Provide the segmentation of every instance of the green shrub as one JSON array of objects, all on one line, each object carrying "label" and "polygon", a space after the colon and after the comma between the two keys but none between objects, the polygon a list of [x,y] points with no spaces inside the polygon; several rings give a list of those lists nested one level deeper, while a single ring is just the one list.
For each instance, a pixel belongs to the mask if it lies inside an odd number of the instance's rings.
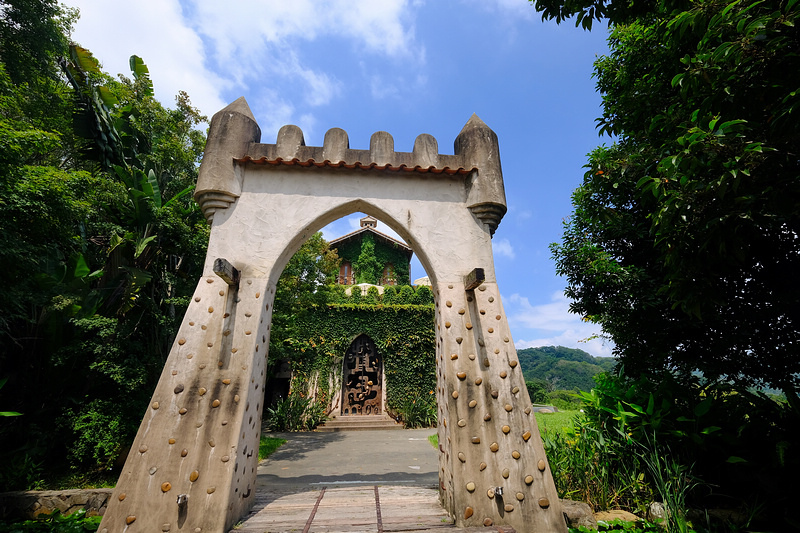
[{"label": "green shrub", "polygon": [[273,431],[284,432],[311,430],[327,419],[323,406],[307,397],[302,397],[297,394],[291,394],[286,398],[276,403],[274,407],[267,408],[265,417],[267,426]]},{"label": "green shrub", "polygon": [[400,404],[397,412],[406,429],[410,429],[434,427],[437,423],[437,409],[435,396],[432,393],[414,398],[408,397]]},{"label": "green shrub", "polygon": [[86,511],[81,509],[76,512],[69,515],[63,515],[57,510],[48,515],[40,515],[37,519],[11,523],[9,524],[0,524],[0,533],[80,533],[93,532],[97,530],[101,520],[102,516],[86,516]]}]

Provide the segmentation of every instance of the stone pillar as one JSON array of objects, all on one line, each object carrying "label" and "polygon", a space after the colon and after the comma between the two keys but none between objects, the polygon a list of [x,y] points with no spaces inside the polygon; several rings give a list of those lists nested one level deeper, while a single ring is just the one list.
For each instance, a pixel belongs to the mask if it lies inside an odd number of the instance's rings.
[{"label": "stone pillar", "polygon": [[442,282],[437,288],[437,344],[439,421],[440,483],[442,503],[454,516],[457,527],[509,525],[520,531],[563,532],[567,530],[541,440],[496,283],[487,281],[474,290],[466,290],[463,282]]},{"label": "stone pillar", "polygon": [[263,279],[242,279],[238,287],[229,285],[212,273],[200,280],[130,452],[99,529],[100,533],[129,532],[164,532],[219,533],[228,530],[252,505],[255,493],[263,392],[274,286],[267,287]]}]

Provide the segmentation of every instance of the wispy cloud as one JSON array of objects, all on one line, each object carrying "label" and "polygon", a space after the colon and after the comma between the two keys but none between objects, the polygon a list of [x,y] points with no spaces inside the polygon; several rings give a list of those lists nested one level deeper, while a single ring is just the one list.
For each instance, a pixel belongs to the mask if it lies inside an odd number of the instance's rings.
[{"label": "wispy cloud", "polygon": [[596,356],[612,356],[613,343],[600,338],[595,338],[601,331],[598,325],[582,321],[580,317],[569,312],[569,300],[560,292],[552,293],[550,302],[535,305],[531,304],[528,298],[515,293],[505,300],[506,309],[512,331],[520,329],[535,330],[532,337],[528,339],[517,339],[514,344],[518,349],[550,345],[560,345],[570,347],[579,347]]},{"label": "wispy cloud", "polygon": [[492,239],[492,248],[495,255],[506,257],[510,259],[515,259],[515,253],[513,247],[508,239],[505,238],[501,239]]}]

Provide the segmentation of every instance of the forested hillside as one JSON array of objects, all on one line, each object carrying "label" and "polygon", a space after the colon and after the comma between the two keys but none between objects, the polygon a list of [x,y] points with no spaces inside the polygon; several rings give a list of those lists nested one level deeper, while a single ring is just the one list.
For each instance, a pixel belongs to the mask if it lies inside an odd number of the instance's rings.
[{"label": "forested hillside", "polygon": [[526,381],[544,380],[551,389],[590,391],[594,386],[594,375],[612,370],[617,362],[612,358],[595,357],[582,350],[556,346],[541,347],[518,350],[520,364]]}]

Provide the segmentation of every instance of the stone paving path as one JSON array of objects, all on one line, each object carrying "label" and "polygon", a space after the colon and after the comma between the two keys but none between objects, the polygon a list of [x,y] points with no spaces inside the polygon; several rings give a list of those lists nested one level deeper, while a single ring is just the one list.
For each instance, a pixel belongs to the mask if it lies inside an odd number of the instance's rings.
[{"label": "stone paving path", "polygon": [[427,439],[436,429],[420,430],[269,434],[289,441],[259,466],[255,503],[251,512],[231,533],[304,533],[397,532],[416,533],[495,532],[514,533],[514,529],[501,527],[457,529],[438,501],[438,453]]}]

